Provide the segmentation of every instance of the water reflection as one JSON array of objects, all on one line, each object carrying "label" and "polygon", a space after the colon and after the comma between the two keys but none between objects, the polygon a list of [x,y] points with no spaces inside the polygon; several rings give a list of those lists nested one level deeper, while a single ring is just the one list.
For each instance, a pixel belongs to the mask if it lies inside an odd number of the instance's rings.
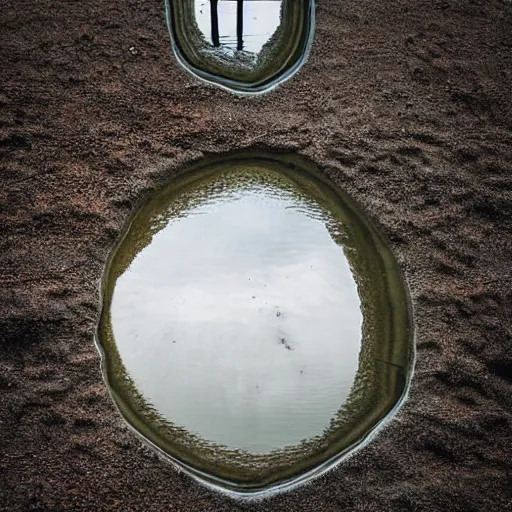
[{"label": "water reflection", "polygon": [[293,161],[252,157],[240,161],[233,156],[179,176],[141,208],[113,256],[108,275],[100,333],[108,379],[113,395],[127,420],[148,439],[195,474],[226,487],[248,492],[299,478],[358,443],[394,407],[404,391],[408,376],[408,319],[404,292],[391,256],[372,227],[319,176],[299,169]]},{"label": "water reflection", "polygon": [[167,0],[168,23],[175,54],[184,66],[199,77],[238,92],[254,93],[267,90],[296,72],[307,56],[313,33],[314,0],[173,0]]},{"label": "water reflection", "polygon": [[282,0],[195,0],[195,15],[199,28],[207,41],[215,47],[222,47],[232,51],[245,51],[253,53],[257,53],[261,51],[265,43],[269,40],[281,23],[281,14]]},{"label": "water reflection", "polygon": [[[256,453],[267,453],[322,434],[350,392],[358,365],[362,318],[356,285],[342,248],[333,241],[324,223],[331,215],[312,202],[303,200],[296,191],[286,189],[273,177],[248,166],[184,193],[156,217],[155,222],[164,226],[117,280],[111,307],[113,331],[124,366],[139,390],[163,418],[215,444]],[[251,172],[258,172],[258,180],[252,180]]]}]

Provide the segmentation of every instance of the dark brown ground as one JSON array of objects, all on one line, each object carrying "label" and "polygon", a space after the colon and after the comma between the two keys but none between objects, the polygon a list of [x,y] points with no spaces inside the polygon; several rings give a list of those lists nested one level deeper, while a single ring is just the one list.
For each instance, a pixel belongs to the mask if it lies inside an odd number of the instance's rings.
[{"label": "dark brown ground", "polygon": [[[261,98],[239,98],[200,83],[177,66],[169,48],[161,1],[109,0],[2,0],[0,7],[0,291],[0,510],[5,511],[231,511],[317,511],[354,510],[503,511],[512,509],[512,267],[512,4],[510,0],[318,0],[316,39],[309,63],[289,82]],[[372,444],[313,484],[262,502],[240,503],[209,491],[164,463],[127,430],[109,399],[92,338],[99,307],[98,284],[109,250],[140,194],[170,174],[169,167],[206,153],[260,147],[294,150],[313,159],[369,213],[388,238],[407,277],[415,310],[418,355],[410,398],[396,419]]]}]

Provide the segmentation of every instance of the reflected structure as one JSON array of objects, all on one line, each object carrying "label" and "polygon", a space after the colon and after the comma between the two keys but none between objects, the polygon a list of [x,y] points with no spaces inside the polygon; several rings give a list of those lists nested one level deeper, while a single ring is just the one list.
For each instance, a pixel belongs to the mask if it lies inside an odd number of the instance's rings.
[{"label": "reflected structure", "polygon": [[408,384],[410,357],[409,321],[406,294],[393,258],[373,227],[344,195],[300,159],[285,156],[244,154],[203,162],[179,176],[155,194],[136,212],[122,240],[113,252],[105,277],[103,310],[98,333],[106,378],[113,396],[126,420],[146,439],[191,474],[204,481],[238,493],[251,494],[289,486],[322,472],[359,444],[396,408]]},{"label": "reflected structure", "polygon": [[281,22],[282,0],[195,0],[195,16],[199,27],[206,41],[210,41],[213,47],[220,47],[231,52],[244,51],[256,54],[260,52],[264,46],[275,33]]},{"label": "reflected structure", "polygon": [[201,78],[237,92],[256,93],[265,91],[294,74],[306,59],[312,39],[314,20],[314,2],[310,0],[175,0],[166,4],[168,22],[173,49],[179,61],[190,71]]}]

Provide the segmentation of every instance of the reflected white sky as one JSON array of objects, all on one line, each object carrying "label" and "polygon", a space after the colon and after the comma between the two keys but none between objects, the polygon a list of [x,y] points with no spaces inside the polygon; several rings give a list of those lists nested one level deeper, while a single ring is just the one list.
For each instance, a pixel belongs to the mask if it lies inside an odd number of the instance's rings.
[{"label": "reflected white sky", "polygon": [[245,189],[236,194],[225,194],[196,208],[186,216],[171,220],[136,257],[127,271],[117,279],[111,310],[114,335],[123,364],[141,392],[162,416],[212,442],[259,453],[293,444],[322,433],[349,393],[356,374],[361,338],[362,315],[356,286],[342,248],[334,243],[317,211],[308,213],[308,206],[289,194],[267,194],[265,190]]},{"label": "reflected white sky", "polygon": [[[275,32],[280,24],[280,15],[282,0],[244,0],[243,11],[244,28],[243,33],[243,49],[250,52],[259,53],[264,45]],[[237,50],[237,31],[236,27],[237,13],[237,0],[219,0],[218,5],[219,33],[221,46],[233,51]],[[195,0],[195,14],[198,25],[206,40],[212,43],[210,0]]]}]

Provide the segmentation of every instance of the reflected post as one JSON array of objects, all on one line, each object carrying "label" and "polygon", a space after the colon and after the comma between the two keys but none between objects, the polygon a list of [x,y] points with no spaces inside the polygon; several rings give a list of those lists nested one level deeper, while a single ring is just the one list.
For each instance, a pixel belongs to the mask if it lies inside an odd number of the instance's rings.
[{"label": "reflected post", "polygon": [[237,0],[237,50],[240,51],[243,49],[243,0]]},{"label": "reflected post", "polygon": [[214,47],[219,47],[220,45],[219,33],[218,10],[218,0],[210,0],[211,12],[211,29],[212,43]]}]

